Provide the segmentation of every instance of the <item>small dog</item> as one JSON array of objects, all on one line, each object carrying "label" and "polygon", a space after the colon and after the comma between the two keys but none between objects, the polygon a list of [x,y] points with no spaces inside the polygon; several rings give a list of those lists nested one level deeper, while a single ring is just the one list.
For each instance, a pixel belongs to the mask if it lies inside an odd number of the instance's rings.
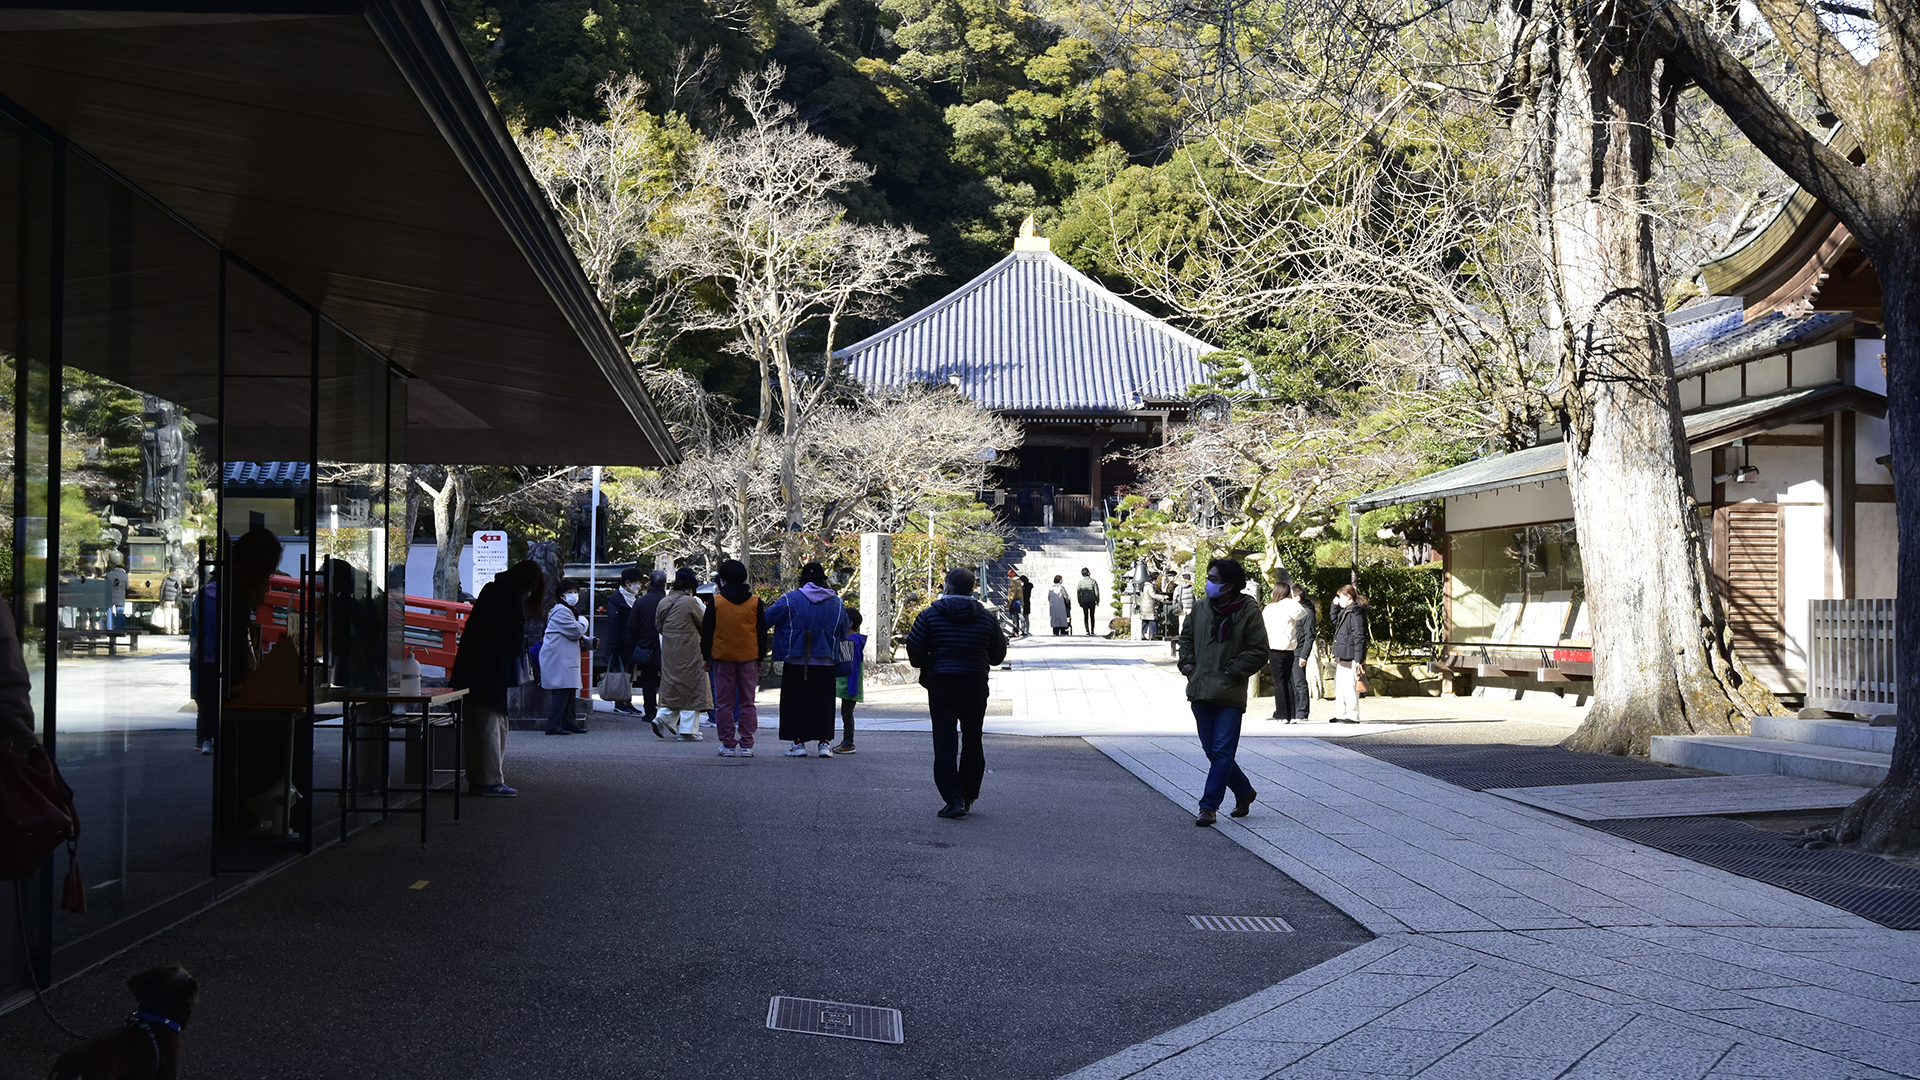
[{"label": "small dog", "polygon": [[149,968],[132,976],[127,984],[139,1006],[124,1026],[105,1033],[62,1054],[52,1067],[48,1080],[176,1080],[181,1074],[184,1047],[183,1030],[198,999],[198,982],[180,965]]}]

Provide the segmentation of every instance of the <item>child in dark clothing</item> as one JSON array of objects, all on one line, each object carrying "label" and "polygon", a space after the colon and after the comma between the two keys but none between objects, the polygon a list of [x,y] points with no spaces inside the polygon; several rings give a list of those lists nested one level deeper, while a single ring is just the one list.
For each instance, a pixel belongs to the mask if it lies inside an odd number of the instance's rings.
[{"label": "child in dark clothing", "polygon": [[844,731],[844,739],[831,751],[838,755],[855,753],[855,706],[864,697],[863,676],[863,650],[868,636],[858,632],[862,622],[861,612],[849,607],[846,611],[848,630],[842,645],[842,670],[848,673],[836,678],[836,690],[840,700]]}]

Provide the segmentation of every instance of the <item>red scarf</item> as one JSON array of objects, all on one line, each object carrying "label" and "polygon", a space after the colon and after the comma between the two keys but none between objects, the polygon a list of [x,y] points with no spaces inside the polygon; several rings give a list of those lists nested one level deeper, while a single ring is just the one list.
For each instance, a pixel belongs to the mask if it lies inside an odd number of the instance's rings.
[{"label": "red scarf", "polygon": [[1216,615],[1214,629],[1215,640],[1223,643],[1228,641],[1232,615],[1249,602],[1249,598],[1243,593],[1235,593],[1228,596],[1211,599],[1210,604]]}]

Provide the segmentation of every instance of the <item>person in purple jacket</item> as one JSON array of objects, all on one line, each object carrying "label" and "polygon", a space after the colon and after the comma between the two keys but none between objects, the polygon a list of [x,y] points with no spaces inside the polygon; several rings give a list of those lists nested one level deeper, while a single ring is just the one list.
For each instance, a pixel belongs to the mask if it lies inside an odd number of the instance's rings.
[{"label": "person in purple jacket", "polygon": [[773,634],[771,658],[783,664],[779,700],[779,737],[791,744],[785,756],[807,757],[806,742],[816,742],[818,758],[828,758],[836,726],[834,705],[841,662],[841,647],[849,626],[841,598],[826,586],[826,572],[819,562],[810,562],[801,569],[799,586],[782,595],[767,610],[766,621]]}]

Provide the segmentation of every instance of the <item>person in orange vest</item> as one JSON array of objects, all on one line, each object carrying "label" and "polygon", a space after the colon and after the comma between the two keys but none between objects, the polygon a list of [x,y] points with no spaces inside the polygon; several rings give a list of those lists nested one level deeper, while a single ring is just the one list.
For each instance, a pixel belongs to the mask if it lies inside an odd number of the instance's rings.
[{"label": "person in orange vest", "polygon": [[766,654],[768,628],[762,603],[747,583],[747,568],[737,560],[727,560],[717,569],[721,584],[713,596],[702,623],[702,648],[709,665],[714,693],[715,716],[722,757],[752,757],[758,723],[756,697],[761,657]]}]

